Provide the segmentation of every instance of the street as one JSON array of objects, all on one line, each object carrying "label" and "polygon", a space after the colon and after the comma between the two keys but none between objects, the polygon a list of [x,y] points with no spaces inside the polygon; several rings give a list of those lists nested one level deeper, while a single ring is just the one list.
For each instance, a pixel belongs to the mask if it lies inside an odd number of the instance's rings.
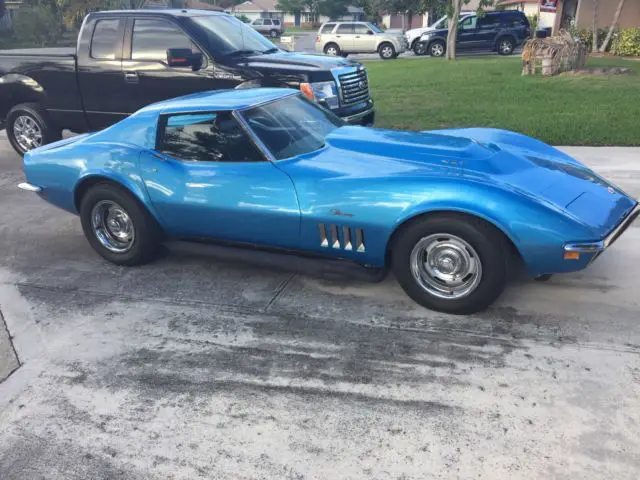
[{"label": "street", "polygon": [[[497,305],[479,315],[459,317],[427,311],[410,301],[391,276],[378,284],[286,257],[274,258],[255,252],[243,256],[225,249],[171,244],[158,262],[139,268],[114,267],[94,253],[83,236],[78,219],[15,187],[22,179],[21,161],[0,131],[0,310],[21,366],[0,384],[0,479],[37,479],[339,479],[542,478],[637,479],[640,465],[640,221],[634,225],[587,270],[539,283],[517,276]],[[564,148],[633,195],[640,198],[640,148]],[[0,360],[12,357],[6,337],[0,340]]]}]

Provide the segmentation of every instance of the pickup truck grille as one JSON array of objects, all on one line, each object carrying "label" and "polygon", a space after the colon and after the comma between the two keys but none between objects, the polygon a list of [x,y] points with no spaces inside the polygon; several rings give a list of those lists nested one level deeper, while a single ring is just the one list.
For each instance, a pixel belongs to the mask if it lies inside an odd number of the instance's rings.
[{"label": "pickup truck grille", "polygon": [[366,101],[369,99],[369,94],[367,73],[364,69],[360,69],[353,72],[345,73],[338,76],[340,83],[342,106],[347,106],[352,105]]}]

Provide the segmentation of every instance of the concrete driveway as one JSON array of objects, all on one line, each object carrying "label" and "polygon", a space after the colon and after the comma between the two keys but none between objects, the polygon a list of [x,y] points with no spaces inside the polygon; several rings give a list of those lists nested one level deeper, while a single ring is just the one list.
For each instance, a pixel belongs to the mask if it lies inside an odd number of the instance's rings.
[{"label": "concrete driveway", "polygon": [[[480,316],[456,317],[426,311],[409,301],[392,278],[378,284],[369,284],[338,271],[308,276],[293,259],[277,270],[260,255],[232,262],[226,252],[201,253],[178,245],[153,265],[135,269],[112,266],[93,253],[84,239],[77,219],[14,187],[22,178],[19,158],[11,152],[3,133],[0,145],[0,306],[22,366],[0,384],[0,477],[4,479],[333,479],[542,478],[637,479],[640,465],[640,227],[637,223],[586,272],[554,278],[547,284],[516,280],[498,304]],[[637,149],[568,149],[634,195],[640,196],[640,159]]]}]

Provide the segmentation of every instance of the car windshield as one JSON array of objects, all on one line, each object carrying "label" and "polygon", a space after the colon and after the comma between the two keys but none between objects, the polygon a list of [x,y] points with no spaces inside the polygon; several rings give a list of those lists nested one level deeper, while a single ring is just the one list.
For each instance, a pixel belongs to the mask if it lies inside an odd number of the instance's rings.
[{"label": "car windshield", "polygon": [[383,32],[380,28],[373,24],[369,23],[367,25],[373,32],[378,33],[383,33]]},{"label": "car windshield", "polygon": [[212,51],[222,56],[249,54],[255,54],[270,53],[278,51],[271,42],[251,27],[234,17],[227,15],[209,15],[205,16],[192,17],[193,21],[205,34]]},{"label": "car windshield", "polygon": [[281,160],[308,153],[321,149],[325,144],[325,137],[344,124],[342,120],[327,110],[299,95],[292,95],[267,104],[246,110],[241,113],[253,131],[277,160]]}]

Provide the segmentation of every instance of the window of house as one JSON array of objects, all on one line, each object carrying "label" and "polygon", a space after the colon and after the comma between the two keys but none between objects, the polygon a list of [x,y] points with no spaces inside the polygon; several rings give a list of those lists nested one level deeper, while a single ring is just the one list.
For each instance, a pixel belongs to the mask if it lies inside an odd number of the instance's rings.
[{"label": "window of house", "polygon": [[208,113],[178,114],[161,117],[158,150],[178,160],[206,162],[257,162],[265,160],[240,125],[230,112]]},{"label": "window of house", "polygon": [[91,42],[90,56],[95,59],[113,60],[117,58],[121,58],[121,51],[118,51],[121,46],[121,42],[123,34],[121,30],[121,20],[117,19],[104,19],[96,22]]}]

